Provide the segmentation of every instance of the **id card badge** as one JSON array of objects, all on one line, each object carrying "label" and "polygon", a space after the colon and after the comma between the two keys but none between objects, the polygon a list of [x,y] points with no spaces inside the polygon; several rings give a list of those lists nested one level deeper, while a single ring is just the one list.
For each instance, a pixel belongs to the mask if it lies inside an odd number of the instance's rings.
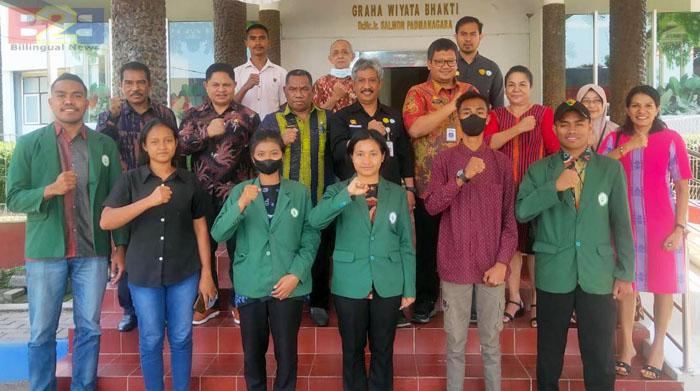
[{"label": "id card badge", "polygon": [[388,148],[390,157],[394,157],[394,146],[392,141],[387,141],[386,144]]},{"label": "id card badge", "polygon": [[456,142],[457,140],[457,132],[456,128],[448,127],[446,129],[446,141],[449,142]]}]

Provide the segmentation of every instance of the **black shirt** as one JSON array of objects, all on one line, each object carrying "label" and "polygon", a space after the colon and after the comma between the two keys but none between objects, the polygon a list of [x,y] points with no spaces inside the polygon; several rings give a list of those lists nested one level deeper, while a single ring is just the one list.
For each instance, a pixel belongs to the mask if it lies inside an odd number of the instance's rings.
[{"label": "black shirt", "polygon": [[412,147],[404,126],[402,116],[400,112],[388,106],[379,103],[374,116],[370,116],[358,101],[351,105],[338,111],[333,115],[330,135],[331,147],[335,165],[336,173],[341,180],[348,180],[355,172],[350,162],[346,160],[347,143],[354,131],[367,128],[368,123],[373,119],[382,122],[387,130],[386,140],[390,147],[380,172],[381,176],[394,183],[401,185],[401,178],[414,178],[414,156]]},{"label": "black shirt", "polygon": [[476,87],[483,96],[488,98],[492,109],[498,107],[504,106],[504,83],[503,76],[497,64],[491,60],[478,53],[470,65],[461,56],[458,56],[458,72],[457,80],[468,83]]},{"label": "black shirt", "polygon": [[122,174],[105,201],[104,206],[114,208],[123,207],[147,197],[159,186],[164,184],[172,189],[172,196],[169,202],[147,210],[129,223],[130,237],[126,253],[126,266],[129,276],[129,282],[135,285],[149,287],[159,287],[174,284],[187,278],[198,271],[201,267],[198,249],[192,221],[206,215],[207,208],[206,193],[194,174],[183,169],[178,169],[163,182],[160,178],[153,174],[147,164]]},{"label": "black shirt", "polygon": [[271,221],[274,215],[275,210],[280,188],[280,183],[275,185],[261,185],[261,190],[263,197],[265,207],[267,212],[268,218]]}]

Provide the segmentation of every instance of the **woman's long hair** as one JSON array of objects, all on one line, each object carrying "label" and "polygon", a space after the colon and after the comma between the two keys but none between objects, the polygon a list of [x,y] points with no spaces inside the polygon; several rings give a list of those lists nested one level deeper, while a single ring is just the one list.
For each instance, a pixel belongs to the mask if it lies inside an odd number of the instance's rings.
[{"label": "woman's long hair", "polygon": [[[654,102],[657,109],[660,105],[660,94],[656,89],[648,85],[639,85],[630,90],[626,97],[626,107],[629,108],[632,102],[632,98],[638,94],[648,95]],[[626,114],[625,123],[621,126],[619,131],[623,134],[630,136],[634,136],[634,125],[628,114]],[[659,114],[657,114],[653,121],[649,134],[661,131],[667,127],[666,123],[659,118]]]},{"label": "woman's long hair", "polygon": [[172,166],[177,168],[180,154],[180,148],[177,130],[172,128],[161,120],[157,118],[155,118],[146,123],[142,129],[139,138],[139,148],[138,165],[141,166],[150,164],[150,157],[143,147],[145,143],[149,132],[155,127],[161,125],[165,127],[171,131],[176,142],[176,146],[175,153],[171,160]]}]

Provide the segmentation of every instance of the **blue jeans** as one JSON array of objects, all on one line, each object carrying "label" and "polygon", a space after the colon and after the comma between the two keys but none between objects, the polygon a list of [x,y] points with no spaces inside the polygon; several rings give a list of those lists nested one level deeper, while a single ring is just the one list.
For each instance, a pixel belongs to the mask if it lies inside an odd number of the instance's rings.
[{"label": "blue jeans", "polygon": [[147,391],[164,391],[163,370],[163,352],[165,321],[167,316],[167,329],[171,355],[171,368],[174,391],[189,390],[192,358],[192,329],[193,307],[197,295],[200,274],[196,273],[182,281],[168,286],[154,287],[145,287],[129,284],[131,294],[138,321],[140,359],[143,378]]},{"label": "blue jeans", "polygon": [[29,376],[30,391],[56,390],[56,333],[68,280],[70,278],[73,297],[73,314],[75,326],[75,332],[73,344],[71,391],[96,390],[97,371],[101,332],[99,323],[102,302],[107,281],[107,258],[70,258],[54,260],[35,260],[26,262],[30,326],[30,340],[28,346]]}]

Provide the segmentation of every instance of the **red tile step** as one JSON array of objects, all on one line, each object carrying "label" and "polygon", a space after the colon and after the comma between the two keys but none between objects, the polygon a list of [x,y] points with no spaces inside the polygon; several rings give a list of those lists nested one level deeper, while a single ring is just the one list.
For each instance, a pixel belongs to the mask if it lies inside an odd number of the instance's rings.
[{"label": "red tile step", "polygon": [[[243,354],[194,354],[191,382],[191,391],[246,390],[243,375]],[[446,386],[444,354],[394,354],[394,387],[396,391],[421,391],[444,390]],[[342,359],[340,354],[300,354],[297,391],[342,390]],[[98,372],[98,391],[122,390],[144,390],[138,354],[101,354]],[[507,354],[502,356],[502,389],[510,391],[527,391],[536,390],[535,355],[523,354]],[[655,382],[644,381],[639,374],[642,361],[634,360],[632,374],[626,378],[617,378],[616,391],[650,391],[659,390],[670,391],[683,390],[682,384],[665,377]],[[563,391],[584,390],[580,357],[567,354],[559,388]],[[466,354],[465,389],[483,389],[484,385],[481,358],[479,354]],[[59,390],[69,390],[71,368],[70,357],[60,360],[57,370]],[[165,361],[166,389],[172,389],[169,362],[170,357],[166,354]],[[274,357],[268,353],[268,375],[273,376],[276,368]],[[270,389],[274,377],[269,377]]]},{"label": "red tile step", "polygon": [[[242,353],[240,329],[233,321],[230,311],[222,311],[219,316],[203,325],[193,327],[194,352],[201,354],[231,354]],[[394,348],[396,354],[441,354],[445,352],[445,337],[442,313],[438,313],[429,323],[397,330]],[[321,328],[314,326],[307,311],[305,310],[299,334],[299,353],[310,354],[316,353],[327,354],[341,354],[341,341],[337,326],[337,318],[334,312],[330,312],[329,326]],[[118,323],[121,318],[121,313],[103,313],[101,319],[102,330],[101,343],[101,354],[138,353],[138,330],[122,333],[117,330]],[[501,350],[503,354],[536,354],[537,330],[530,327],[526,317],[520,317],[512,323],[505,324],[501,336]],[[475,325],[470,325],[467,347],[467,353],[480,353],[478,332]],[[579,354],[577,329],[572,327],[569,331],[566,354]],[[642,342],[649,337],[649,332],[642,327],[634,331],[635,344],[637,351],[643,351]],[[72,344],[73,328],[69,332],[69,348],[72,353]],[[274,352],[271,340],[269,352]]]}]

